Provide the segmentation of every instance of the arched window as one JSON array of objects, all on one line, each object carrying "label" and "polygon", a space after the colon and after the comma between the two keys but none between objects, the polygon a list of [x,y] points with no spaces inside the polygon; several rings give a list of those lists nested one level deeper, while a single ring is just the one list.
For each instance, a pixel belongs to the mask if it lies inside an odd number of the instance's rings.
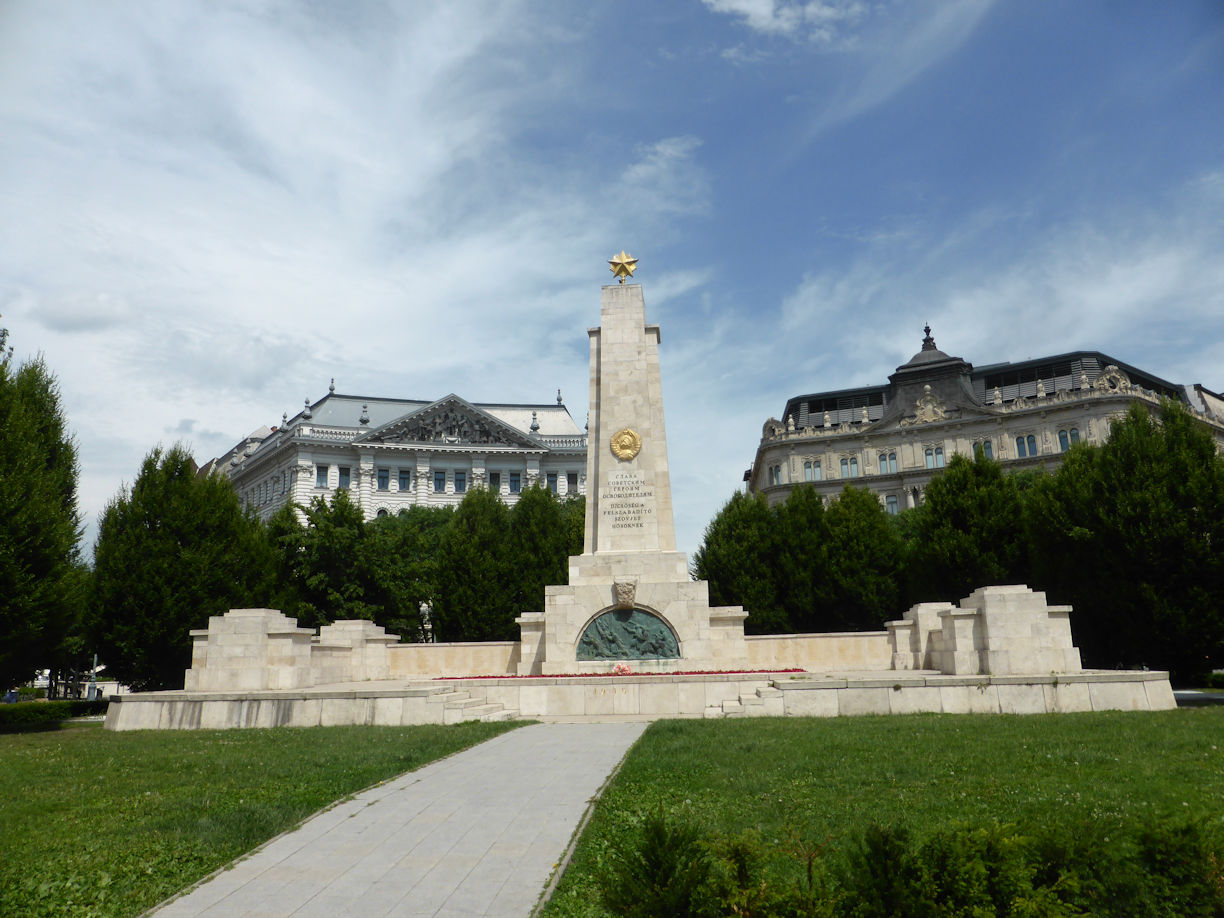
[{"label": "arched window", "polygon": [[809,460],[804,462],[804,480],[809,482],[822,480],[822,469],[819,460]]},{"label": "arched window", "polygon": [[991,440],[987,439],[982,441],[977,445],[977,449],[984,458],[989,460],[993,460],[993,444]]},{"label": "arched window", "polygon": [[388,516],[388,511],[385,509],[379,509],[375,515],[380,518]]},{"label": "arched window", "polygon": [[878,454],[879,473],[884,474],[895,473],[897,469],[895,452],[889,452]]},{"label": "arched window", "polygon": [[1060,451],[1064,452],[1069,449],[1070,443],[1068,431],[1064,430],[1058,431],[1058,436]]},{"label": "arched window", "polygon": [[928,447],[925,451],[925,467],[932,470],[935,466],[934,461],[934,450]]},{"label": "arched window", "polygon": [[945,465],[943,447],[935,447],[935,468],[943,468]]},{"label": "arched window", "polygon": [[850,477],[859,477],[859,466],[857,457],[853,457],[849,459]]},{"label": "arched window", "polygon": [[1038,455],[1037,445],[1034,435],[1027,435],[1026,440],[1028,449],[1028,453],[1030,456],[1034,456]]},{"label": "arched window", "polygon": [[886,498],[886,512],[891,515],[896,515],[899,513],[898,498],[894,495],[888,495]]},{"label": "arched window", "polygon": [[1071,443],[1074,444],[1080,442],[1080,437],[1078,429],[1073,427],[1069,430]]},{"label": "arched window", "polygon": [[840,461],[841,478],[846,478],[849,476],[848,467],[848,459],[842,458]]},{"label": "arched window", "polygon": [[1016,453],[1018,458],[1024,458],[1027,456],[1025,440],[1023,436],[1018,436],[1016,439]]}]

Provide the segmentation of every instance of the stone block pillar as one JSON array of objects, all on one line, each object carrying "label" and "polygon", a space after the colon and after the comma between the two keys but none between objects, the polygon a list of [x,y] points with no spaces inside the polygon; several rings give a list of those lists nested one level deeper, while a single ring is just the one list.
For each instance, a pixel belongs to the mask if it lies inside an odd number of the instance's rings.
[{"label": "stone block pillar", "polygon": [[277,610],[265,609],[234,609],[221,616],[210,617],[208,629],[190,631],[194,642],[192,666],[185,676],[185,690],[190,691],[236,691],[303,688],[311,684],[311,643],[314,633],[311,629],[297,627],[297,623]]}]

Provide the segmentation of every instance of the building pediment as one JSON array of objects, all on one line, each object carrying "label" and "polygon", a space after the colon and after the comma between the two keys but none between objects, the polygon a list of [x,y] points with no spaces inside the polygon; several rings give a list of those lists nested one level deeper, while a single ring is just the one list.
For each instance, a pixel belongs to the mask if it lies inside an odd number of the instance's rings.
[{"label": "building pediment", "polygon": [[500,420],[456,395],[451,394],[431,404],[416,410],[382,427],[361,435],[355,442],[364,443],[500,446],[538,450],[543,446],[535,438]]}]

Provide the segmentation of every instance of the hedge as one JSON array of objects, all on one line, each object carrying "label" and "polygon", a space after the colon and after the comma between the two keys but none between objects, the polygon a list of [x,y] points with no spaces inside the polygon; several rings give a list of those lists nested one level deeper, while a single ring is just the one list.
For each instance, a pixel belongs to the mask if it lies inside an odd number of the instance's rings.
[{"label": "hedge", "polygon": [[93,701],[71,700],[21,702],[9,704],[0,704],[0,731],[8,731],[33,726],[56,723],[69,718],[105,714],[109,702],[103,699]]}]

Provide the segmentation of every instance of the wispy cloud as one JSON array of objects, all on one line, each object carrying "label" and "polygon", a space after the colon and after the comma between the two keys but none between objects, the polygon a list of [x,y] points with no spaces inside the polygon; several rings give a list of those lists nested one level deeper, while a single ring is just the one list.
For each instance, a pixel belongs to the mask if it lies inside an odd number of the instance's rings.
[{"label": "wispy cloud", "polygon": [[934,65],[952,53],[964,43],[993,4],[993,0],[941,0],[933,4],[923,5],[903,16],[894,6],[877,21],[878,29],[857,48],[861,70],[858,76],[842,84],[815,118],[808,132],[810,138],[837,124],[850,120],[888,101]]},{"label": "wispy cloud", "polygon": [[769,35],[781,35],[809,40],[821,44],[830,45],[843,36],[845,29],[853,26],[868,14],[869,6],[860,0],[702,0],[712,11],[737,17],[751,30]]},{"label": "wispy cloud", "polygon": [[[1224,229],[1218,218],[1217,172],[1188,183],[1161,210],[1100,212],[1095,218],[1054,223],[1029,237],[1022,248],[1008,248],[1004,242],[1013,214],[983,211],[938,238],[928,231],[913,239],[881,240],[847,266],[810,273],[781,303],[780,319],[790,341],[819,334],[846,356],[841,366],[854,383],[878,380],[916,349],[922,323],[930,320],[941,348],[980,362],[1021,359],[1075,349],[1098,349],[1142,365],[1141,353],[1160,365],[1143,368],[1177,376],[1177,381],[1219,384],[1215,331],[1224,313],[1224,268],[1217,255],[1224,246]],[[888,336],[868,332],[872,327],[890,329]],[[829,380],[817,388],[842,384]]]}]

